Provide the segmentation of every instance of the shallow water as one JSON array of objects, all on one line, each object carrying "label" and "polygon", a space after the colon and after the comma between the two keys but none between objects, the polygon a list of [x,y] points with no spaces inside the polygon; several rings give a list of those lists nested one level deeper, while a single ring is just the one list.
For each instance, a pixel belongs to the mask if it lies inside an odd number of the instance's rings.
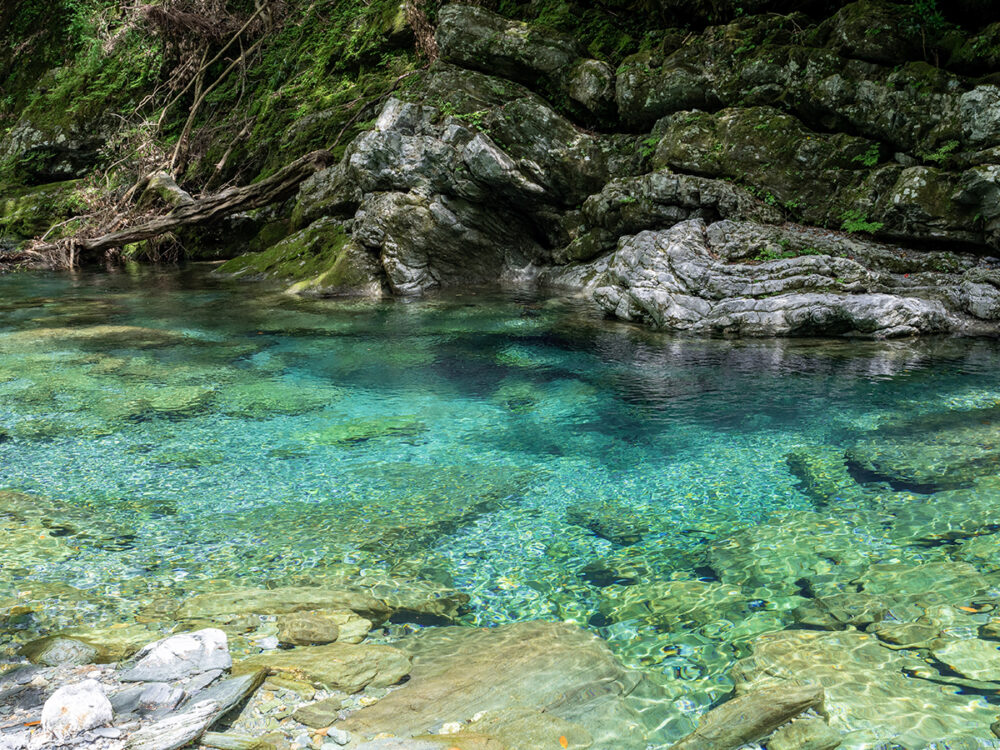
[{"label": "shallow water", "polygon": [[[40,496],[37,528],[10,527],[0,574],[0,598],[45,604],[32,629],[107,624],[144,616],[156,601],[229,586],[303,584],[347,574],[385,572],[439,581],[472,595],[468,622],[487,625],[537,618],[575,621],[604,635],[627,664],[644,668],[672,691],[671,720],[681,732],[689,718],[731,689],[726,671],[756,634],[785,627],[802,594],[783,587],[749,587],[745,607],[673,625],[649,617],[624,615],[633,584],[726,578],[704,558],[706,548],[781,511],[811,511],[846,527],[871,561],[936,559],[937,551],[902,544],[852,515],[893,489],[877,484],[829,501],[805,491],[787,456],[841,451],[887,419],[1000,404],[1000,345],[993,341],[833,342],[682,340],[605,320],[582,304],[523,293],[471,293],[413,301],[371,302],[293,299],[260,287],[214,280],[203,268],[94,275],[15,274],[0,278],[0,486]],[[641,528],[636,540],[607,540],[578,519],[593,509]],[[1,644],[29,637],[14,631]]]}]

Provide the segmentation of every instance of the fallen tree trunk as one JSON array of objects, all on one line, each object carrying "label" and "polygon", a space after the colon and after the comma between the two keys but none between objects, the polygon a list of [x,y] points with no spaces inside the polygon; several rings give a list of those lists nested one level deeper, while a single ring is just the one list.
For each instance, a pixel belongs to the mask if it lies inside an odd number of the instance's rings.
[{"label": "fallen tree trunk", "polygon": [[250,185],[230,188],[201,198],[187,205],[178,206],[169,212],[134,226],[92,238],[81,237],[69,238],[52,243],[36,243],[30,251],[60,260],[55,265],[75,266],[78,259],[84,255],[91,255],[156,237],[179,228],[210,223],[231,214],[268,205],[291,195],[301,182],[319,169],[328,165],[332,157],[331,152],[322,150],[312,152],[287,165],[273,175]]}]

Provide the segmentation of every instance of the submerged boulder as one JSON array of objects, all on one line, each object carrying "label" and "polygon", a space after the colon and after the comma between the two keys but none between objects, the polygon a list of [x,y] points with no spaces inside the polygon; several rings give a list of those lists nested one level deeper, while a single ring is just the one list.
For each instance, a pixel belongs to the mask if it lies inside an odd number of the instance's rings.
[{"label": "submerged boulder", "polygon": [[930,743],[963,737],[989,742],[993,737],[989,727],[996,719],[996,711],[977,695],[963,695],[943,690],[933,679],[926,680],[906,675],[926,672],[926,663],[922,658],[886,648],[872,635],[851,631],[827,633],[804,630],[790,630],[760,636],[752,645],[753,654],[737,663],[732,671],[738,693],[745,693],[766,686],[812,684],[822,685],[824,693],[824,707],[832,727],[843,735],[841,747],[858,748],[870,743],[889,740],[903,747],[925,747]]},{"label": "submerged boulder", "polygon": [[847,458],[858,468],[875,479],[886,481],[896,487],[924,492],[971,486],[978,478],[994,476],[1000,466],[1000,409],[989,408],[971,411],[960,411],[932,414],[885,424],[860,440],[848,449]]},{"label": "submerged boulder", "polygon": [[397,648],[383,645],[334,643],[328,645],[299,647],[290,650],[266,653],[251,657],[238,663],[234,669],[238,673],[252,672],[263,668],[274,674],[284,674],[322,686],[328,689],[354,693],[368,686],[383,687],[394,685],[404,678],[411,670],[410,658]]},{"label": "submerged boulder", "polygon": [[602,640],[577,627],[557,623],[527,622],[490,629],[464,628],[428,629],[394,644],[413,657],[413,669],[406,685],[369,707],[357,712],[339,725],[357,737],[386,733],[407,738],[430,734],[443,724],[453,724],[458,731],[447,736],[450,745],[459,746],[475,737],[492,740],[500,747],[558,746],[561,737],[572,738],[581,746],[612,746],[626,750],[646,748],[646,733],[638,708],[629,698],[642,679],[620,665]]}]

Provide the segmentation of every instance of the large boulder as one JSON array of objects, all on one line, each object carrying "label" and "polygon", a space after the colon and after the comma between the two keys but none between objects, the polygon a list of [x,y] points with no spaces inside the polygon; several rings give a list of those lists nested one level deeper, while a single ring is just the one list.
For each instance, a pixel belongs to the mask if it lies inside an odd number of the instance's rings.
[{"label": "large boulder", "polygon": [[611,747],[638,750],[647,746],[647,732],[630,696],[640,683],[640,676],[621,667],[602,640],[577,627],[557,623],[527,622],[490,629],[454,628],[428,629],[395,644],[413,657],[413,668],[408,683],[374,705],[352,715],[339,726],[360,737],[384,733],[406,738],[434,733],[444,724],[454,725],[458,732],[447,736],[452,747],[478,736],[491,739],[498,748],[558,746],[560,736],[580,747]]},{"label": "large boulder", "polygon": [[808,335],[847,335],[857,337],[882,338],[985,329],[963,309],[965,301],[961,277],[944,274],[899,274],[871,267],[820,242],[806,230],[782,229],[776,249],[763,247],[754,262],[727,262],[727,252],[775,237],[774,231],[725,221],[708,226],[701,220],[688,220],[665,231],[647,231],[622,239],[608,266],[604,285],[597,288],[593,296],[608,313],[623,319],[643,322],[658,328],[706,334],[754,336]]}]

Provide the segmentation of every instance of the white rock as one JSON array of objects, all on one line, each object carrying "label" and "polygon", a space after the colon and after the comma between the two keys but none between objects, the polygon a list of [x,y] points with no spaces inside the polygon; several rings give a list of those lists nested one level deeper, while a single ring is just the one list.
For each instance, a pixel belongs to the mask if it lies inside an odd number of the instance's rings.
[{"label": "white rock", "polygon": [[334,727],[330,727],[327,734],[327,737],[339,746],[347,745],[351,740],[351,735],[348,731]]},{"label": "white rock", "polygon": [[59,688],[45,703],[42,712],[42,728],[60,739],[72,737],[85,731],[110,723],[113,718],[113,709],[100,684],[93,680],[86,680],[80,683]]},{"label": "white rock", "polygon": [[228,669],[233,665],[228,649],[227,635],[219,629],[209,628],[203,630],[171,636],[148,645],[139,651],[134,666],[121,675],[121,681],[168,682],[219,669]]}]

